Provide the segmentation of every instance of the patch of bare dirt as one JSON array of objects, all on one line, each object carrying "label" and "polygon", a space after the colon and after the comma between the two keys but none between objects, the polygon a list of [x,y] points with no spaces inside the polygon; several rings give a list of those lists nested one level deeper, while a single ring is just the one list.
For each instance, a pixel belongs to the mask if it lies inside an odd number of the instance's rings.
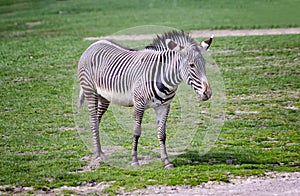
[{"label": "patch of bare dirt", "polygon": [[[78,130],[74,127],[69,127],[61,126],[63,127],[59,127],[58,130],[63,131],[74,131]],[[65,114],[64,115],[65,117]]]},{"label": "patch of bare dirt", "polygon": [[[300,34],[300,28],[275,28],[273,29],[254,29],[232,30],[200,30],[190,31],[190,35],[194,38],[206,37],[210,37],[213,33],[216,37],[239,36],[249,36],[268,35],[272,35],[293,34]],[[154,34],[144,34],[140,35],[116,35],[97,37],[87,37],[83,39],[86,40],[99,40],[104,39],[121,40],[123,41],[128,40],[132,40],[136,41],[141,40],[149,40],[154,38],[157,36]]]},{"label": "patch of bare dirt", "polygon": [[110,186],[113,182],[85,182],[78,186],[73,186],[75,187],[67,186],[63,186],[59,188],[52,189],[48,189],[38,190],[35,191],[33,187],[16,187],[4,186],[0,186],[0,195],[2,194],[23,195],[31,194],[36,195],[48,195],[52,196],[57,195],[64,195],[64,192],[69,193],[66,195],[86,195],[90,194],[97,195],[102,195],[102,191],[106,188]]},{"label": "patch of bare dirt", "polygon": [[[163,185],[149,186],[145,189],[142,189],[131,192],[121,192],[117,195],[144,195],[151,196],[164,195],[180,196],[184,195],[189,196],[205,196],[209,195],[218,196],[233,196],[231,195],[252,196],[291,196],[300,195],[300,172],[296,172],[292,173],[284,172],[279,173],[275,172],[269,172],[263,177],[252,176],[248,177],[232,177],[229,183],[211,181],[194,187],[190,185],[170,186]],[[0,186],[0,195],[4,194],[23,195],[29,193],[36,195],[62,195],[66,192],[73,195],[85,195],[89,194],[98,195],[103,195],[102,191],[114,183],[113,181],[111,182],[85,182],[78,186],[71,187],[69,186],[64,186],[59,188],[39,190],[35,191],[33,187],[22,187]]]},{"label": "patch of bare dirt", "polygon": [[18,22],[14,24],[17,26],[24,26],[28,28],[33,28],[33,27],[41,25],[47,23],[44,21],[36,21],[34,22]]},{"label": "patch of bare dirt", "polygon": [[195,187],[189,185],[173,186],[150,186],[145,189],[143,189],[128,193],[124,193],[121,195],[146,195],[150,196],[165,195],[179,196],[183,195],[208,196],[206,195],[221,196],[241,195],[266,196],[276,195],[285,196],[291,196],[300,195],[300,172],[290,173],[285,172],[279,173],[269,172],[271,173],[267,173],[265,177],[259,177],[253,176],[245,178],[234,178],[230,180],[230,183],[218,182],[210,182],[201,184]]}]

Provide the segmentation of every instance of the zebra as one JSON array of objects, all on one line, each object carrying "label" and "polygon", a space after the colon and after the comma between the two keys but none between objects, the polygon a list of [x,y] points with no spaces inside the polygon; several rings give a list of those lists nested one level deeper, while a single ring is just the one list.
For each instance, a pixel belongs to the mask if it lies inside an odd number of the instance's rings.
[{"label": "zebra", "polygon": [[212,92],[206,76],[205,65],[205,61],[201,53],[202,50],[206,50],[210,44],[203,47],[203,44],[199,44],[187,34],[182,31],[171,31],[156,37],[151,44],[143,49],[135,50],[127,48],[109,40],[101,40],[92,44],[84,51],[79,60],[78,67],[78,72],[80,84],[79,107],[86,99],[89,112],[89,121],[93,136],[94,148],[94,158],[96,159],[105,157],[101,147],[99,133],[99,127],[102,116],[107,110],[110,103],[130,107],[134,106],[134,123],[131,166],[139,166],[137,155],[138,141],[141,135],[141,127],[144,111],[149,108],[153,108],[155,110],[157,122],[157,135],[159,142],[161,160],[167,169],[175,167],[169,160],[166,149],[166,124],[167,118],[170,108],[170,104],[175,95],[179,84],[182,82],[189,84],[203,102],[211,98]]}]

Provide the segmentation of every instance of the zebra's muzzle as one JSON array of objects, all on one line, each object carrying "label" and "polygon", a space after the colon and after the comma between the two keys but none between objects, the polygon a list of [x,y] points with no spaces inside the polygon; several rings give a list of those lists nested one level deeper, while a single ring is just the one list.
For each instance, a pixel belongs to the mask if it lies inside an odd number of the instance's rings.
[{"label": "zebra's muzzle", "polygon": [[203,100],[201,101],[206,101],[211,98],[212,93],[211,89],[208,83],[204,82],[203,81],[204,90],[203,94],[199,97]]}]

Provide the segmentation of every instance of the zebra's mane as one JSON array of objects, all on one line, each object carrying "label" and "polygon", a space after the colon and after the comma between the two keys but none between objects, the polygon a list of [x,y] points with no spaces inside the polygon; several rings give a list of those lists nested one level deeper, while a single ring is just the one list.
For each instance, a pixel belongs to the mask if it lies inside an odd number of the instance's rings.
[{"label": "zebra's mane", "polygon": [[172,30],[161,35],[157,35],[157,37],[153,39],[153,42],[149,45],[145,47],[148,49],[155,49],[153,50],[167,49],[166,43],[166,39],[170,39],[174,41],[181,46],[185,47],[185,46],[193,44],[196,44],[195,40],[188,34],[183,32],[183,31]]}]

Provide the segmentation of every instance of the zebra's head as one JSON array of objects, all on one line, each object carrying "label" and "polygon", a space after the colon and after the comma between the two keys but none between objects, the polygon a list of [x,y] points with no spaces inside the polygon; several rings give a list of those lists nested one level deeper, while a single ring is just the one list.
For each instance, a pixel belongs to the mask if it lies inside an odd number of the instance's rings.
[{"label": "zebra's head", "polygon": [[211,97],[212,93],[206,74],[205,61],[201,53],[201,51],[207,50],[212,42],[213,36],[210,39],[203,41],[199,44],[187,34],[182,31],[170,31],[154,39],[152,44],[146,47],[151,49],[158,50],[172,50],[178,52],[182,58],[179,69],[180,75],[182,79],[186,84],[190,85],[192,89],[196,92],[201,100],[206,101]]},{"label": "zebra's head", "polygon": [[182,62],[180,65],[179,69],[181,77],[185,83],[186,83],[191,86],[191,87],[198,95],[201,100],[205,101],[209,99],[211,97],[212,93],[206,74],[205,61],[201,53],[202,50],[206,50],[210,46],[203,47],[204,44],[197,44],[193,43],[185,46],[182,46],[170,39],[166,39],[166,45],[170,50],[174,50],[180,53],[182,57]]}]

